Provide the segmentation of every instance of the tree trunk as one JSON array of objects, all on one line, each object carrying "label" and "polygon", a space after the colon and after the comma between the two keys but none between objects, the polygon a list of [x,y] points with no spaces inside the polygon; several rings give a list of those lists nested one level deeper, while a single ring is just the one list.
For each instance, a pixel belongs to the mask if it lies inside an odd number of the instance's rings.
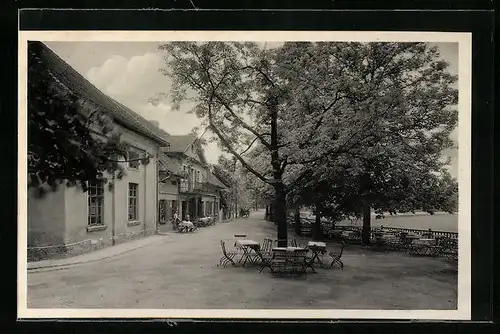
[{"label": "tree trunk", "polygon": [[301,235],[301,227],[300,210],[300,206],[298,206],[295,208],[294,217],[294,226],[296,234]]},{"label": "tree trunk", "polygon": [[363,210],[363,217],[362,238],[362,242],[365,246],[370,244],[371,218],[370,204],[365,204]]},{"label": "tree trunk", "polygon": [[313,240],[316,241],[322,241],[322,237],[321,218],[321,211],[318,205],[316,208],[315,219],[315,221],[313,227]]},{"label": "tree trunk", "polygon": [[266,205],[265,210],[265,220],[268,220],[269,222],[270,218],[269,205]]},{"label": "tree trunk", "polygon": [[270,220],[271,222],[275,222],[274,213],[274,204],[272,204],[270,205],[269,214]]},{"label": "tree trunk", "polygon": [[235,205],[235,218],[238,218],[238,205],[237,200],[236,198]]},{"label": "tree trunk", "polygon": [[283,184],[280,183],[275,186],[275,194],[276,192],[275,199],[273,217],[275,222],[277,226],[277,231],[278,247],[286,247],[288,243],[287,238],[287,232],[288,232],[286,220],[286,199]]}]

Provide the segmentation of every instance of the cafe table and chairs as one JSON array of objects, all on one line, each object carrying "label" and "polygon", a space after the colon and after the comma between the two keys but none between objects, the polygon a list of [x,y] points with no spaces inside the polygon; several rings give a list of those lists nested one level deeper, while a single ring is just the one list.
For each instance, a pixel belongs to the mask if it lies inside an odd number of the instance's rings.
[{"label": "cafe table and chairs", "polygon": [[307,248],[312,252],[312,256],[310,260],[312,266],[315,262],[316,263],[321,266],[323,266],[324,265],[323,260],[323,256],[327,251],[327,247],[325,242],[313,241],[309,241],[307,245]]},{"label": "cafe table and chairs", "polygon": [[255,263],[258,258],[258,254],[255,251],[260,250],[260,246],[259,242],[253,240],[247,239],[237,239],[235,243],[236,247],[240,248],[243,252],[241,257],[239,261],[237,262],[241,263],[243,260],[243,265],[244,267],[247,262],[250,263]]}]

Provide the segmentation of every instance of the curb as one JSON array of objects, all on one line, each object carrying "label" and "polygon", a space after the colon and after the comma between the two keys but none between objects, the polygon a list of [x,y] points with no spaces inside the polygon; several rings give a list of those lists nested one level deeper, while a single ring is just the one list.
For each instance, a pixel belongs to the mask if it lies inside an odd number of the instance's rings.
[{"label": "curb", "polygon": [[70,263],[62,264],[42,265],[42,266],[27,268],[27,272],[34,271],[40,271],[38,272],[46,271],[59,270],[78,265],[90,263],[107,259],[115,257],[126,253],[132,251],[145,247],[153,243],[146,243],[148,244],[139,245],[133,248],[127,249],[121,252],[114,254],[94,259],[89,260]]}]

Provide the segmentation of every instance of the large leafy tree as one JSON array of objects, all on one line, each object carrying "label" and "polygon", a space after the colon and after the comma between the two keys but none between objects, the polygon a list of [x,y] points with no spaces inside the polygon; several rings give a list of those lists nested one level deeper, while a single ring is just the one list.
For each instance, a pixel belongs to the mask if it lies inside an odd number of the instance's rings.
[{"label": "large leafy tree", "polygon": [[[86,192],[87,182],[97,180],[108,181],[105,175],[112,174],[120,178],[125,173],[120,165],[126,155],[126,148],[123,144],[111,118],[103,110],[76,95],[60,82],[47,65],[44,46],[38,42],[29,42],[28,47],[28,178],[28,186],[37,189],[39,195],[43,195],[47,189],[55,190],[59,184],[64,183],[69,186],[80,185]],[[141,157],[141,161],[146,164],[149,157]]]},{"label": "large leafy tree", "polygon": [[[195,103],[194,111],[196,115],[205,121],[225,150],[230,153],[248,170],[263,182],[272,186],[275,193],[274,205],[278,222],[278,238],[281,244],[287,244],[287,231],[285,217],[285,191],[282,179],[283,169],[283,160],[279,155],[280,140],[278,136],[278,121],[283,111],[282,106],[287,92],[276,72],[276,59],[274,50],[262,50],[254,43],[233,43],[211,42],[206,43],[184,42],[176,42],[163,45],[159,48],[167,54],[167,67],[164,73],[173,77],[172,95],[175,108],[183,101],[190,100]],[[272,176],[264,175],[255,169],[242,155],[257,141],[266,149],[272,169]]]},{"label": "large leafy tree", "polygon": [[[273,214],[278,226],[278,239],[286,241],[285,205],[287,192],[311,176],[315,177],[325,164],[335,165],[342,159],[352,160],[352,175],[363,175],[363,181],[374,173],[372,161],[392,145],[401,151],[394,155],[401,161],[411,152],[413,159],[409,160],[430,170],[439,169],[438,160],[442,150],[451,146],[449,135],[456,125],[457,113],[450,106],[456,103],[457,91],[452,86],[457,79],[446,71],[447,63],[440,60],[438,51],[424,43],[286,43],[280,48],[266,50],[253,43],[191,43],[180,42],[165,44],[159,48],[166,52],[167,66],[164,73],[173,77],[172,96],[176,108],[184,101],[195,102],[194,112],[205,121],[223,147],[237,159],[255,177],[272,188],[274,192]],[[363,207],[366,213],[375,203],[371,192],[364,190]],[[381,160],[388,164],[392,160]]]}]

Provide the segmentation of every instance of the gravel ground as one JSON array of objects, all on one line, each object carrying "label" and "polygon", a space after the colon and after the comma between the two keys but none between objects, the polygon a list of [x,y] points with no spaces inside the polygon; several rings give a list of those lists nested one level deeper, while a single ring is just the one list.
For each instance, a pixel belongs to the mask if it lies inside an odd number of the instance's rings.
[{"label": "gravel ground", "polygon": [[400,253],[390,253],[376,252],[360,246],[346,246],[343,258],[345,269],[320,269],[303,277],[274,277],[267,270],[259,274],[256,267],[217,267],[221,255],[220,239],[232,239],[235,233],[246,233],[248,239],[260,241],[265,237],[275,238],[275,225],[263,220],[263,211],[252,213],[251,217],[200,229],[192,234],[169,234],[161,241],[112,258],[62,269],[28,274],[28,308],[98,308],[203,309],[266,309],[306,308],[327,309],[457,309],[457,266],[442,259],[410,257]]}]

